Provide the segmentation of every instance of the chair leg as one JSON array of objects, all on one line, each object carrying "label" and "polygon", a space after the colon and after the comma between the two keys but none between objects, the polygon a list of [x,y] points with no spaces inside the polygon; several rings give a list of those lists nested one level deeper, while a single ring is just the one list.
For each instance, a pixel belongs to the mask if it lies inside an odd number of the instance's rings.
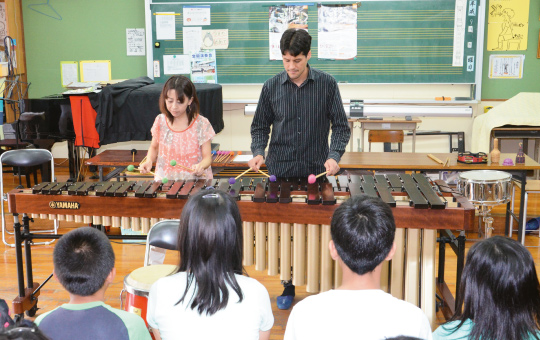
[{"label": "chair leg", "polygon": [[25,167],[25,176],[27,188],[30,188],[31,186],[31,180],[30,175],[32,171],[32,168],[27,167],[26,169]]},{"label": "chair leg", "polygon": [[509,232],[508,237],[512,237],[513,231],[513,226],[515,206],[515,185],[512,186],[511,205],[511,210],[512,216],[510,216],[509,228]]},{"label": "chair leg", "polygon": [[[523,207],[524,211],[523,212],[522,231],[522,243],[524,246],[525,240],[526,229],[527,213],[528,196],[528,192],[526,191],[525,191],[524,202]],[[524,188],[521,189],[524,190]]]},{"label": "chair leg", "polygon": [[38,183],[38,169],[37,167],[33,169],[34,185],[37,185]]}]

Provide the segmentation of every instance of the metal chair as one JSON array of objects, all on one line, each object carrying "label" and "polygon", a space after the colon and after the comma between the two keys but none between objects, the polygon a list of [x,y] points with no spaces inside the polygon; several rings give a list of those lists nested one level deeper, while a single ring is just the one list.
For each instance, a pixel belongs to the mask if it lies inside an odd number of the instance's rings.
[{"label": "metal chair", "polygon": [[[21,149],[17,150],[12,150],[4,152],[0,156],[0,178],[2,178],[0,186],[0,198],[2,202],[2,239],[5,245],[12,247],[16,245],[6,242],[6,233],[13,234],[13,233],[7,231],[5,218],[4,203],[7,199],[4,195],[3,168],[4,165],[14,167],[34,167],[50,162],[51,170],[51,178],[54,179],[54,161],[52,153],[45,149]],[[52,232],[57,235],[58,225],[58,220],[54,219],[54,229],[34,232]],[[40,244],[50,244],[54,242],[54,241],[34,243],[35,245]],[[19,173],[19,184],[21,184],[20,175],[20,170]]]},{"label": "metal chair", "polygon": [[528,194],[540,194],[540,180],[528,180],[526,183],[526,187],[523,189],[520,181],[514,181],[512,192],[511,201],[511,211],[513,216],[511,216],[509,226],[509,237],[511,237],[513,232],[513,223],[515,216],[514,212],[515,204],[515,191],[517,186],[521,190],[525,190],[524,199],[523,210],[524,208],[523,214],[523,218],[522,233],[523,231],[522,240],[522,244],[524,244],[525,238],[526,224],[527,218],[527,214]]},{"label": "metal chair", "polygon": [[[384,152],[402,152],[402,145],[404,141],[404,134],[403,130],[369,130],[368,138],[369,146],[369,152],[371,152],[371,143],[375,143],[379,142],[385,143],[385,147]],[[387,147],[387,143],[398,143],[398,150],[392,150],[391,147]]]},{"label": "metal chair", "polygon": [[149,230],[147,237],[144,266],[163,263],[163,259],[157,261],[153,260],[151,254],[157,250],[154,248],[159,248],[169,250],[178,250],[177,242],[180,220],[176,219],[171,220],[166,220],[158,222]]},{"label": "metal chair", "polygon": [[[163,277],[176,272],[177,266],[173,265],[163,265],[165,254],[158,250],[164,256],[152,256],[153,252],[156,248],[170,250],[178,250],[177,241],[180,221],[178,219],[161,221],[153,225],[149,231],[147,237],[144,266],[131,271],[124,279],[124,286],[120,293],[120,309],[135,313],[142,317],[146,324],[146,306],[150,288],[154,282]],[[124,300],[124,293],[127,294]]]}]

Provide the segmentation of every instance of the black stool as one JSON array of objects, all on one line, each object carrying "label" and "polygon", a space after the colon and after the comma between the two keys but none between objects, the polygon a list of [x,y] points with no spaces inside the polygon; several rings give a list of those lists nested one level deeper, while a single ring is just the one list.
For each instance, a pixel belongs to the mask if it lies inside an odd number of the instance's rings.
[{"label": "black stool", "polygon": [[[50,170],[51,179],[54,179],[54,161],[52,153],[45,149],[20,149],[18,150],[11,150],[0,154],[0,177],[2,180],[0,184],[0,198],[2,201],[2,235],[3,241],[7,246],[14,247],[15,245],[7,242],[5,237],[7,233],[13,234],[7,231],[6,228],[5,214],[3,201],[8,199],[4,195],[3,165],[11,166],[12,167],[27,168],[36,167],[50,162]],[[53,232],[57,235],[58,224],[58,220],[54,219],[54,230],[37,231],[40,232]],[[51,244],[54,240],[49,242],[33,243],[36,244]],[[21,186],[20,169],[19,171],[19,185]],[[37,174],[35,177],[35,181],[37,181]],[[29,187],[29,182],[27,177],[27,183]]]}]

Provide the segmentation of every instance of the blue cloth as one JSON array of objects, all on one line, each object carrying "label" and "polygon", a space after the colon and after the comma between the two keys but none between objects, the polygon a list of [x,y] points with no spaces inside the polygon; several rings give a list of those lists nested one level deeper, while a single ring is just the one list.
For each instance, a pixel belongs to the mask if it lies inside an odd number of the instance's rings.
[{"label": "blue cloth", "polygon": [[[454,329],[461,321],[453,321],[442,325],[436,329],[433,333],[433,340],[467,340],[470,333],[472,331],[473,323],[471,320],[466,320],[460,328],[456,330]],[[531,336],[527,339],[522,340],[531,340],[536,339]],[[540,333],[537,333],[537,336],[540,336]]]}]

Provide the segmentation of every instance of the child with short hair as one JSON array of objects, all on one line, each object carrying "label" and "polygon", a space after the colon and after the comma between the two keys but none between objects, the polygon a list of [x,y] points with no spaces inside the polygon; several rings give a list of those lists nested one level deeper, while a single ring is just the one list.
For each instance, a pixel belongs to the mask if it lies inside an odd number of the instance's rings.
[{"label": "child with short hair", "polygon": [[155,172],[155,180],[161,180],[165,178],[169,180],[179,180],[199,177],[212,178],[212,172],[210,166],[212,162],[211,141],[215,133],[208,119],[202,116],[199,111],[200,107],[194,84],[185,76],[171,76],[164,85],[159,101],[160,109],[162,113],[157,116],[151,129],[152,141],[147,154],[145,162],[140,165],[141,173],[146,173],[150,171],[154,162],[156,162]]},{"label": "child with short hair", "polygon": [[391,259],[397,249],[394,242],[395,224],[390,207],[380,199],[363,195],[358,197],[354,197],[339,206],[334,212],[331,223],[331,233],[332,239],[329,244],[330,253],[333,259],[337,261],[343,272],[342,284],[339,288],[308,297],[296,305],[289,316],[284,340],[348,339],[377,340],[399,335],[417,337],[423,339],[432,339],[431,328],[426,316],[419,308],[407,302],[400,300],[380,290],[382,263]]},{"label": "child with short hair", "polygon": [[106,290],[113,281],[116,273],[115,265],[115,255],[109,240],[106,235],[102,232],[90,227],[81,227],[73,230],[62,236],[58,241],[54,249],[53,256],[54,267],[53,272],[54,276],[69,293],[70,302],[37,317],[35,321],[43,333],[50,338],[56,340],[89,340],[102,339],[151,340],[150,334],[142,318],[135,314],[113,308],[104,303]]}]

